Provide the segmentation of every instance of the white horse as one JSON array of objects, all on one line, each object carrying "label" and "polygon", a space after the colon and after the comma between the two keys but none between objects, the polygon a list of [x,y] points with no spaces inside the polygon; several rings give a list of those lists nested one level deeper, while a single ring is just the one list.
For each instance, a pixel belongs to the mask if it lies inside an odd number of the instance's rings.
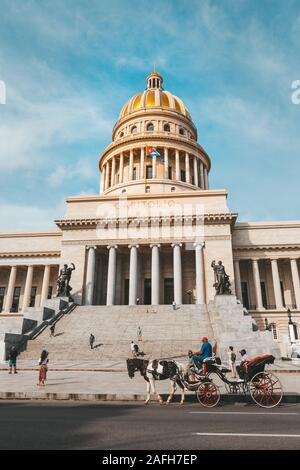
[{"label": "white horse", "polygon": [[181,390],[181,399],[180,404],[184,404],[185,392],[185,386],[183,380],[184,367],[181,364],[173,360],[155,360],[151,361],[138,358],[131,359],[127,359],[127,368],[129,377],[133,378],[136,372],[140,372],[140,373],[147,383],[147,396],[145,404],[149,404],[151,390],[154,395],[156,395],[160,404],[164,403],[160,395],[156,392],[155,385],[155,381],[169,379],[171,383],[171,390],[167,400],[166,404],[170,403],[174,395],[178,385]]}]

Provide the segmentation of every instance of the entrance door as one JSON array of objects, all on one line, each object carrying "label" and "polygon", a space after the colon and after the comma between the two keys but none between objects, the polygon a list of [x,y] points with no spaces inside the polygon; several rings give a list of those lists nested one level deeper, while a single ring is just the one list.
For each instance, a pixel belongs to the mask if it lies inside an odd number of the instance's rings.
[{"label": "entrance door", "polygon": [[124,305],[128,305],[129,303],[129,279],[125,279],[124,286]]},{"label": "entrance door", "polygon": [[164,279],[164,304],[172,304],[172,303],[174,299],[174,283],[173,278],[168,278]]},{"label": "entrance door", "polygon": [[151,279],[144,279],[144,304],[146,305],[150,305],[151,303]]},{"label": "entrance door", "polygon": [[21,287],[15,287],[14,292],[12,305],[11,310],[11,312],[15,312],[14,313],[18,312],[19,307],[19,303],[21,291]]}]

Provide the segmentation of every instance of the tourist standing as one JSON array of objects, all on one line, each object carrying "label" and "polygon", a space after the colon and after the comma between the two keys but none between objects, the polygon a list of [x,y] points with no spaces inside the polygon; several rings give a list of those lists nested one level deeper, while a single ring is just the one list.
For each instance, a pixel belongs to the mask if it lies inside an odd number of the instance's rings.
[{"label": "tourist standing", "polygon": [[228,358],[229,366],[231,370],[232,378],[236,378],[237,377],[236,372],[236,354],[234,351],[234,350],[233,346],[229,346],[228,353]]},{"label": "tourist standing", "polygon": [[92,349],[93,349],[94,344],[95,340],[95,338],[93,334],[91,332],[89,340],[91,350]]},{"label": "tourist standing", "polygon": [[46,380],[48,367],[47,367],[49,359],[48,358],[49,353],[45,350],[43,350],[40,357],[39,362],[39,383],[36,385],[40,386],[44,386]]},{"label": "tourist standing", "polygon": [[173,310],[176,310],[176,303],[174,299],[172,303]]},{"label": "tourist standing", "polygon": [[14,374],[18,373],[17,372],[16,367],[16,362],[18,354],[18,352],[15,346],[12,346],[12,347],[10,350],[8,358],[9,360],[9,374],[13,373],[12,372],[12,369],[14,369]]}]

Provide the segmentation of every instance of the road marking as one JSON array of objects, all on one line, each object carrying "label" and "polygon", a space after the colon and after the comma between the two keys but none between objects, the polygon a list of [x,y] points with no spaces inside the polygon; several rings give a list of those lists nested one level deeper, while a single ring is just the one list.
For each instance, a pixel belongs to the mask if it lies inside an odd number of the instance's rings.
[{"label": "road marking", "polygon": [[234,414],[241,415],[266,415],[270,416],[277,415],[293,415],[300,416],[300,413],[292,412],[224,412],[214,411],[216,412],[210,411],[212,412],[206,411],[193,411],[188,413],[193,414],[213,414],[230,415]]},{"label": "road marking", "polygon": [[222,436],[233,437],[231,436],[238,437],[281,437],[279,438],[285,437],[296,438],[300,438],[300,434],[272,434],[242,433],[231,433],[217,432],[215,433],[194,433],[194,435],[201,436]]}]

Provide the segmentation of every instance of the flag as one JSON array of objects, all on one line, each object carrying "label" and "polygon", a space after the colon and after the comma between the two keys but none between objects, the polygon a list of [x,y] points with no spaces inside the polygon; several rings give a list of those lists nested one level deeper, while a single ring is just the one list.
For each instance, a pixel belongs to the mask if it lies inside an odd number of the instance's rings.
[{"label": "flag", "polygon": [[164,162],[164,158],[163,157],[155,148],[150,146],[146,146],[146,156],[155,157],[160,157],[160,159],[163,163]]}]

